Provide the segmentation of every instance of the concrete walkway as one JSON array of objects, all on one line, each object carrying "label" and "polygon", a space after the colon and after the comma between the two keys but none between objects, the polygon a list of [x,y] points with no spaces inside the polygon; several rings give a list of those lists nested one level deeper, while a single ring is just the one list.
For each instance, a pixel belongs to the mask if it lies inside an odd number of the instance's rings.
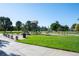
[{"label": "concrete walkway", "polygon": [[0,56],[79,56],[79,53],[72,52],[60,50],[54,49],[43,47],[37,46],[26,44],[15,42],[15,41],[2,36],[1,34],[0,36]]}]

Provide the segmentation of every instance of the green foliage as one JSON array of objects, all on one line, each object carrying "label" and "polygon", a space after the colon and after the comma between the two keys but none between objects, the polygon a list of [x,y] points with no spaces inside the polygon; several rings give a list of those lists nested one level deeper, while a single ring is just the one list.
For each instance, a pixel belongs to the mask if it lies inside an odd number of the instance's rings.
[{"label": "green foliage", "polygon": [[22,22],[21,21],[17,21],[16,24],[16,28],[19,32],[22,28]]},{"label": "green foliage", "polygon": [[32,31],[37,32],[38,28],[38,21],[31,21],[31,23]]},{"label": "green foliage", "polygon": [[76,24],[75,29],[77,31],[79,31],[79,24]]},{"label": "green foliage", "polygon": [[[38,21],[34,20],[35,21],[28,21],[24,24],[23,25],[21,21],[17,21],[15,25],[17,26],[13,26],[12,24],[12,20],[11,22],[10,18],[6,17],[0,17],[0,31],[17,31],[15,30],[21,31],[22,30],[24,32],[32,32],[30,31],[35,32],[37,32],[35,33],[42,31],[49,31],[47,32],[54,31],[66,31],[70,30],[68,26],[66,24],[65,26],[60,24],[57,20],[56,22],[51,24],[50,27],[51,28],[48,28],[44,26],[40,27],[38,24]],[[71,28],[71,30],[74,30],[79,31],[78,28],[79,27],[75,25],[77,24],[73,24]]]},{"label": "green foliage", "polygon": [[75,23],[71,26],[71,30],[75,30],[76,23]]},{"label": "green foliage", "polygon": [[27,21],[25,25],[25,29],[28,31],[31,31],[32,30],[31,25],[32,27],[31,22],[32,21]]},{"label": "green foliage", "polygon": [[60,26],[58,29],[58,31],[68,31],[69,29],[70,28],[66,25],[64,26]]},{"label": "green foliage", "polygon": [[79,36],[52,36],[38,35],[30,35],[32,36],[28,36],[26,39],[22,40],[18,40],[18,42],[20,42],[28,44],[36,45],[43,46],[51,48],[55,48],[67,50],[72,51],[79,52]]},{"label": "green foliage", "polygon": [[51,24],[50,27],[52,30],[57,31],[60,26],[59,22],[57,20],[56,22]]},{"label": "green foliage", "polygon": [[30,31],[37,32],[39,29],[38,25],[38,21],[27,21],[25,25],[24,24],[24,28],[25,30],[23,31],[29,32]]},{"label": "green foliage", "polygon": [[0,17],[0,29],[3,30],[8,31],[6,30],[11,30],[12,24],[11,20],[9,19],[11,18],[5,17]]},{"label": "green foliage", "polygon": [[41,29],[39,30],[43,31],[47,31],[49,29],[47,27],[43,26],[39,28]]}]

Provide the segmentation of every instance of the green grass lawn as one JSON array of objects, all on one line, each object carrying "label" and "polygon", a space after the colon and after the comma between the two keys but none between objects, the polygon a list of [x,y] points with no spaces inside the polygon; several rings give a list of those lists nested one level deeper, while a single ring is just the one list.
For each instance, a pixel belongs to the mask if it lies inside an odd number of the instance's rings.
[{"label": "green grass lawn", "polygon": [[52,36],[38,35],[32,35],[30,36],[29,36],[25,39],[21,40],[17,40],[17,42],[20,42],[28,44],[37,45],[51,48],[55,48],[60,49],[72,51],[79,52],[79,36]]}]

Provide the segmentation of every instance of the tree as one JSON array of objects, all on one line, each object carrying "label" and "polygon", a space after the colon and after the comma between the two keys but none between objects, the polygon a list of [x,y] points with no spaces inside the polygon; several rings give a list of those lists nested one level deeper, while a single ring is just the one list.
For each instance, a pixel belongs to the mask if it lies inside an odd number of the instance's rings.
[{"label": "tree", "polygon": [[47,31],[49,29],[47,27],[43,26],[39,29],[42,31]]},{"label": "tree", "polygon": [[41,32],[39,31],[41,31],[41,27],[39,26],[37,26],[37,31]]},{"label": "tree", "polygon": [[35,21],[31,21],[31,23],[32,31],[33,31],[37,32],[38,26],[38,21],[34,20]]},{"label": "tree", "polygon": [[3,27],[7,30],[12,29],[12,21],[11,23],[10,18],[7,17],[5,21],[5,26]]},{"label": "tree", "polygon": [[16,28],[18,31],[22,29],[22,22],[21,21],[17,21],[16,24]]},{"label": "tree", "polygon": [[58,29],[58,31],[68,31],[69,29],[69,27],[67,25],[63,26],[61,25]]},{"label": "tree", "polygon": [[51,24],[50,27],[52,30],[57,31],[60,26],[59,22],[57,20],[56,22]]},{"label": "tree", "polygon": [[75,23],[71,26],[71,30],[75,30],[76,23]]},{"label": "tree", "polygon": [[34,20],[35,21],[30,21],[28,20],[23,26],[23,30],[28,33],[31,31],[34,32],[40,31],[40,27],[38,25],[38,21]]},{"label": "tree", "polygon": [[27,31],[31,31],[32,30],[31,27],[31,21],[27,21],[25,25],[25,27]]},{"label": "tree", "polygon": [[77,31],[79,31],[79,24],[76,24],[75,29]]},{"label": "tree", "polygon": [[68,31],[69,29],[69,28],[66,24],[64,27],[64,31]]},{"label": "tree", "polygon": [[26,28],[25,24],[22,24],[22,31],[25,32],[26,32]]},{"label": "tree", "polygon": [[11,18],[5,17],[0,17],[0,28],[3,28],[1,29],[5,31],[9,30],[12,25],[12,23],[10,19]]}]

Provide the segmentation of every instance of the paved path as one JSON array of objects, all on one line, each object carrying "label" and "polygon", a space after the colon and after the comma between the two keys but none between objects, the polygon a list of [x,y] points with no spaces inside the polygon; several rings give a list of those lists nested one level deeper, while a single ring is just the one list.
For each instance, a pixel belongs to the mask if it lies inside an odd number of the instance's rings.
[{"label": "paved path", "polygon": [[3,56],[79,56],[79,53],[77,53],[66,51],[54,49],[43,47],[31,45],[27,44],[19,43],[7,38],[2,36],[1,34],[0,37],[0,55]]}]

